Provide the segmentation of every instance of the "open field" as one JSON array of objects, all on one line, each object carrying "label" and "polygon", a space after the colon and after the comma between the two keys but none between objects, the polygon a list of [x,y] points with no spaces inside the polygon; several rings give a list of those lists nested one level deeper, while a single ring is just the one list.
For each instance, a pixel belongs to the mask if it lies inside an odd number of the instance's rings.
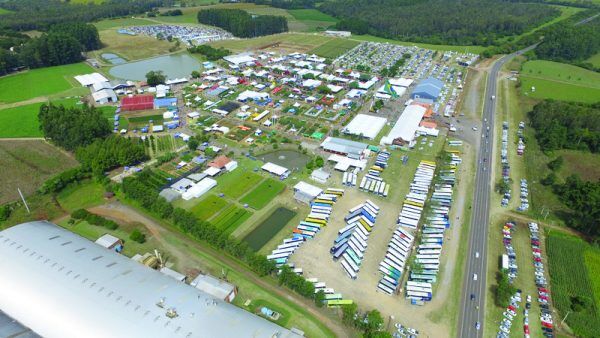
[{"label": "open field", "polygon": [[597,53],[586,60],[586,62],[588,62],[595,66],[596,67],[600,67],[600,53]]},{"label": "open field", "polygon": [[559,177],[565,178],[573,174],[579,175],[583,180],[594,181],[600,180],[600,154],[596,154],[584,151],[570,150],[562,150],[554,152],[556,156],[562,156],[564,159],[563,167],[559,171]]},{"label": "open field", "polygon": [[199,203],[189,210],[200,219],[203,220],[207,220],[213,216],[227,206],[228,202],[224,199],[217,196],[213,194],[210,194],[204,199]]},{"label": "open field", "polygon": [[71,88],[81,86],[72,78],[76,75],[94,72],[93,68],[84,63],[79,63],[67,65],[35,69],[6,76],[0,78],[0,103],[9,103],[27,100],[32,98],[54,94],[67,90]]},{"label": "open field", "polygon": [[287,11],[297,20],[325,21],[334,23],[338,21],[336,18],[324,13],[319,11],[315,9],[296,9]]},{"label": "open field", "polygon": [[302,52],[307,52],[330,41],[339,38],[328,37],[323,35],[295,33],[283,33],[272,35],[264,36],[252,39],[240,39],[217,41],[208,44],[214,47],[222,47],[236,52],[240,52],[259,49],[270,49],[276,51],[284,51],[291,52],[295,51]]},{"label": "open field", "polygon": [[277,181],[271,178],[268,178],[243,197],[239,202],[247,204],[251,207],[256,210],[260,210],[270,202],[274,198],[285,188],[285,184],[279,181]]},{"label": "open field", "polygon": [[99,31],[105,30],[113,28],[117,28],[129,26],[134,26],[151,25],[156,23],[143,18],[119,18],[117,19],[107,19],[103,20],[93,23]]},{"label": "open field", "polygon": [[234,171],[217,177],[218,186],[217,184],[217,191],[222,192],[224,195],[233,199],[237,199],[257,185],[263,178],[262,176],[243,169],[238,169]]},{"label": "open field", "polygon": [[239,226],[252,216],[252,212],[249,211],[237,206],[234,204],[230,204],[223,210],[219,212],[219,214],[212,218],[210,221],[214,226],[223,230],[229,234],[236,230],[238,226]]},{"label": "open field", "polygon": [[[128,61],[143,59],[168,53],[173,44],[165,40],[159,40],[153,37],[142,35],[131,36],[129,35],[117,33],[117,29],[113,28],[100,31],[100,38],[104,45],[102,49],[90,53],[97,57],[104,53],[114,53],[124,58]],[[153,22],[149,22],[149,24],[157,24]]]},{"label": "open field", "polygon": [[71,184],[64,189],[57,195],[57,200],[63,209],[69,212],[72,212],[78,209],[91,207],[102,204],[104,202],[103,197],[104,188],[100,183],[91,180]]},{"label": "open field", "polygon": [[20,106],[0,110],[0,138],[41,137],[43,136],[39,129],[38,114],[41,103],[36,103],[28,105]]},{"label": "open field", "polygon": [[[548,98],[569,101],[573,101],[593,103],[600,100],[600,74],[575,66],[550,61],[536,60],[527,62],[522,66],[521,77],[521,90],[523,94],[535,98],[543,99]],[[535,92],[531,89],[535,86]]]},{"label": "open field", "polygon": [[487,48],[486,47],[480,46],[468,46],[446,45],[438,45],[422,43],[418,43],[388,39],[370,35],[354,35],[349,39],[360,41],[384,42],[401,45],[408,46],[416,46],[427,49],[445,51],[452,51],[473,53],[478,54]]},{"label": "open field", "polygon": [[[599,296],[594,294],[594,290],[598,290],[600,283],[600,275],[589,273],[599,271],[600,267],[599,262],[600,253],[596,251],[581,239],[555,231],[549,231],[547,238],[548,268],[552,290],[552,297],[554,305],[560,313],[561,318],[570,313],[565,322],[577,336],[591,337],[600,332],[600,318],[598,312],[598,304],[595,299]],[[587,305],[575,312],[571,304],[576,296],[585,301]],[[595,264],[590,266],[587,264]]]},{"label": "open field", "polygon": [[48,178],[67,169],[77,165],[76,160],[72,157],[61,151],[57,148],[41,140],[0,140],[0,166],[2,174],[0,177],[0,203],[14,200],[18,198],[17,188],[20,188],[24,195],[28,195],[32,193]]},{"label": "open field", "polygon": [[358,45],[360,43],[357,41],[345,39],[335,39],[330,41],[329,41],[322,45],[310,51],[310,52],[326,58],[334,59],[351,49]]}]

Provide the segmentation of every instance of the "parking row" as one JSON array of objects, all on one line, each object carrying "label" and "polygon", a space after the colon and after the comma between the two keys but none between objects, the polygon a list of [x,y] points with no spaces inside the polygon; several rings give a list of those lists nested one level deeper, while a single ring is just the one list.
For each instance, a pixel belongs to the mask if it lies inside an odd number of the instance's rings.
[{"label": "parking row", "polygon": [[528,224],[530,232],[534,269],[535,267],[535,281],[538,293],[537,297],[541,312],[540,319],[541,324],[544,336],[550,338],[554,337],[554,326],[550,301],[550,294],[547,288],[547,281],[545,275],[545,270],[542,258],[542,253],[540,239],[539,225],[533,222]]}]

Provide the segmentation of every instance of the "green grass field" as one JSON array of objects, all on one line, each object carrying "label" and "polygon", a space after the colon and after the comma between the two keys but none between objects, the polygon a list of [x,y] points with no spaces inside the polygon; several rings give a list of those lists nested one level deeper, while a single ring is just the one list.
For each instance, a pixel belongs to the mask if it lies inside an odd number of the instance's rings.
[{"label": "green grass field", "polygon": [[358,45],[360,42],[354,40],[342,39],[335,39],[329,41],[318,47],[313,49],[308,53],[313,53],[326,58],[334,59],[351,49]]},{"label": "green grass field", "polygon": [[[521,77],[521,90],[523,94],[531,97],[541,99],[550,98],[559,100],[585,102],[591,103],[600,101],[600,74],[586,69],[566,64],[549,61],[537,60],[527,62],[522,66]],[[531,89],[535,86],[535,92]]]},{"label": "green grass field", "polygon": [[247,204],[254,209],[259,210],[265,206],[274,198],[280,193],[282,192],[285,187],[285,184],[279,181],[277,181],[271,178],[268,178],[255,188],[243,197],[239,202]]},{"label": "green grass field", "polygon": [[336,18],[324,13],[319,11],[316,9],[296,9],[287,11],[297,20],[302,21],[308,20],[311,21],[318,21],[329,22],[334,23],[338,21]]},{"label": "green grass field", "polygon": [[2,8],[0,8],[0,15],[5,14],[11,13],[12,11]]},{"label": "green grass field", "polygon": [[117,28],[131,26],[137,26],[157,24],[154,22],[150,21],[143,18],[120,18],[118,19],[109,19],[103,20],[93,23],[99,31],[105,30],[113,28]]},{"label": "green grass field", "polygon": [[257,185],[263,178],[262,176],[248,171],[238,169],[234,171],[218,177],[217,180],[218,184],[217,191],[222,192],[226,196],[235,199],[237,199]]},{"label": "green grass field", "polygon": [[592,181],[600,180],[600,154],[596,154],[584,151],[570,150],[560,150],[554,152],[553,156],[562,156],[564,159],[564,163],[559,172],[559,177],[565,178],[573,174],[579,175],[583,180]]},{"label": "green grass field", "polygon": [[53,67],[40,68],[2,77],[0,77],[0,103],[10,103],[22,101],[37,97],[46,96],[62,92],[72,88],[81,86],[72,78],[76,75],[90,73],[96,71],[91,67],[84,63],[73,64]]},{"label": "green grass field", "polygon": [[[116,28],[100,30],[100,37],[104,45],[102,49],[89,53],[98,59],[102,53],[114,53],[124,58],[129,61],[144,59],[168,53],[170,48],[175,44],[164,40],[159,40],[151,36],[141,35],[132,36],[118,33]],[[150,24],[157,24],[159,23],[147,21]]]},{"label": "green grass field", "polygon": [[209,194],[206,198],[196,205],[189,210],[200,219],[203,220],[207,220],[226,207],[229,203],[224,199],[217,196],[213,194]]},{"label": "green grass field", "polygon": [[401,45],[408,46],[416,46],[427,49],[444,51],[448,51],[465,52],[478,54],[487,48],[486,47],[480,46],[468,46],[446,45],[438,45],[422,43],[418,43],[388,39],[370,35],[353,35],[350,39],[354,40],[363,41],[384,42]]},{"label": "green grass field", "polygon": [[63,209],[69,212],[72,212],[78,209],[92,207],[103,203],[103,197],[104,189],[101,184],[95,181],[88,180],[83,182],[69,185],[57,195],[57,200]]},{"label": "green grass field", "polygon": [[[594,272],[600,271],[600,253],[581,239],[551,230],[547,237],[548,265],[548,270],[550,277],[553,303],[562,318],[569,312],[566,322],[576,335],[582,337],[593,337],[600,331],[600,319],[598,315],[598,305],[597,300],[599,296],[593,292],[600,289],[600,275]],[[580,297],[586,300],[588,305],[576,312],[572,307],[573,297]]]},{"label": "green grass field", "polygon": [[213,225],[229,234],[231,233],[251,216],[252,216],[252,212],[237,206],[233,204],[230,204],[216,216],[212,219],[210,221]]},{"label": "green grass field", "polygon": [[586,62],[590,63],[596,67],[600,67],[600,53],[598,53],[594,55],[586,60]]}]

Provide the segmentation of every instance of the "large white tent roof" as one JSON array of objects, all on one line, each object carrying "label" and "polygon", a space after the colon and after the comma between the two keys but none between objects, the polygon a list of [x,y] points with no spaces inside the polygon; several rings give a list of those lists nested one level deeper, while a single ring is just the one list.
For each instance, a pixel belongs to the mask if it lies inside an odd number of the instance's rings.
[{"label": "large white tent roof", "polygon": [[[153,337],[258,337],[271,338],[278,334],[281,338],[297,337],[294,333],[273,323],[213,297],[204,292],[147,267],[113,251],[106,249],[49,222],[37,221],[18,225],[0,232],[0,310],[43,337],[56,338]],[[178,316],[171,318],[166,315],[169,309],[174,309]]]},{"label": "large white tent roof", "polygon": [[427,109],[425,107],[414,104],[406,107],[393,127],[389,134],[381,139],[381,144],[391,144],[394,140],[399,138],[406,142],[411,142],[414,140],[417,129]]},{"label": "large white tent roof", "polygon": [[371,139],[375,138],[387,122],[387,119],[382,117],[374,116],[363,114],[357,114],[354,118],[342,131],[347,134],[358,135]]}]

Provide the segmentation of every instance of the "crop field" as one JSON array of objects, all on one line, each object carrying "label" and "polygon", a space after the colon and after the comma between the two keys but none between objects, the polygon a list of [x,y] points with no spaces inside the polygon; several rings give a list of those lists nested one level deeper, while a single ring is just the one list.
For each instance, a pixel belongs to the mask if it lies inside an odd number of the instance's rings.
[{"label": "crop field", "polygon": [[168,182],[168,180],[166,180],[172,176],[170,175],[165,172],[161,170],[152,170],[147,178],[141,180],[142,182],[148,186],[158,190],[160,188]]},{"label": "crop field", "polygon": [[41,140],[0,140],[0,171],[3,173],[0,176],[0,203],[10,201],[18,198],[17,187],[26,195],[28,195],[35,191],[46,179],[58,173],[77,165],[77,161],[73,158],[55,147]]},{"label": "crop field", "polygon": [[203,220],[207,220],[219,212],[229,204],[226,200],[217,196],[213,194],[209,194],[206,198],[196,205],[189,210],[200,219]]},{"label": "crop field", "polygon": [[81,86],[72,78],[76,75],[94,72],[93,68],[84,63],[79,63],[67,65],[35,69],[11,75],[0,77],[0,103],[10,103],[22,101],[37,97],[50,95],[65,91],[72,88]]},{"label": "crop field", "polygon": [[550,61],[537,60],[526,62],[523,66],[521,73],[521,89],[523,94],[530,97],[542,99],[549,98],[568,101],[574,101],[592,103],[597,101],[600,96],[600,74],[575,66]]},{"label": "crop field", "polygon": [[360,42],[354,40],[342,39],[338,38],[329,41],[318,47],[310,51],[310,52],[326,58],[335,59],[340,55],[357,46]]},{"label": "crop field", "polygon": [[[598,264],[600,253],[595,252],[589,245],[579,238],[556,232],[550,232],[547,237],[548,267],[552,289],[552,299],[562,318],[569,312],[566,322],[577,336],[591,337],[600,331],[600,319],[598,315],[598,305],[595,300],[598,296],[593,293],[600,287],[600,275],[589,273],[600,271],[600,266]],[[575,297],[585,300],[586,305],[581,309],[573,310],[572,303]],[[593,263],[593,266],[586,266]]]},{"label": "crop field", "polygon": [[279,181],[277,181],[271,178],[268,178],[255,188],[243,197],[239,202],[247,204],[251,207],[256,210],[260,210],[270,202],[276,196],[284,190],[285,184]]},{"label": "crop field", "polygon": [[240,39],[216,41],[208,44],[214,47],[222,47],[237,52],[261,49],[271,49],[279,51],[283,50],[289,52],[297,51],[300,52],[307,52],[335,38],[321,35],[297,33],[283,33],[259,37],[252,39]]},{"label": "crop field", "polygon": [[58,194],[57,199],[62,208],[69,212],[72,212],[78,209],[86,208],[104,203],[103,202],[103,195],[104,189],[101,184],[95,181],[87,181],[69,185]]},{"label": "crop field", "polygon": [[251,216],[252,216],[252,212],[244,209],[233,204],[230,204],[216,216],[209,221],[214,225],[229,234],[231,233]]}]

